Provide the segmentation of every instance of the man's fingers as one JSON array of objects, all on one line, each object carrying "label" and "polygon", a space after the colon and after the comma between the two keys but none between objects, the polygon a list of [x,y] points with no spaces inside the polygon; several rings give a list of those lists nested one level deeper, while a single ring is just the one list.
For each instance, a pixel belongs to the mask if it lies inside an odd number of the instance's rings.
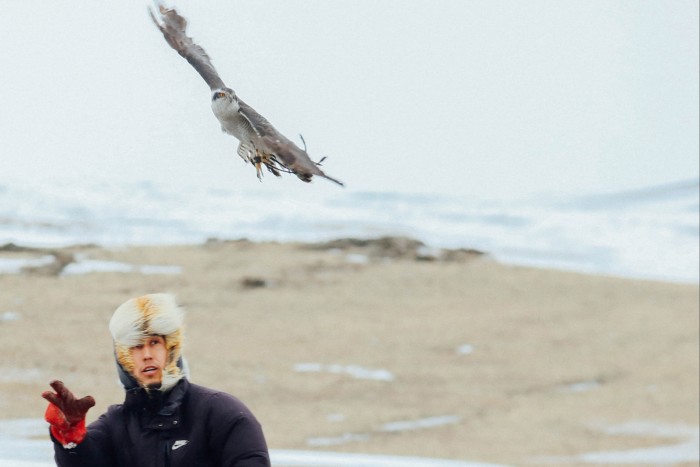
[{"label": "man's fingers", "polygon": [[86,396],[80,399],[76,399],[72,392],[59,380],[50,381],[50,386],[57,392],[46,391],[42,393],[42,397],[58,408],[63,414],[69,423],[75,423],[83,419],[88,410],[95,405],[95,399],[91,396]]},{"label": "man's fingers", "polygon": [[58,380],[55,380],[50,383],[51,386],[56,392],[61,399],[67,400],[73,398],[72,392],[66,387],[62,381]]},{"label": "man's fingers", "polygon": [[42,393],[42,397],[52,404],[58,406],[59,406],[60,402],[59,398],[58,398],[57,394],[54,393],[50,391],[46,391]]},{"label": "man's fingers", "polygon": [[53,380],[48,384],[58,393],[60,393],[61,390],[64,386],[63,382],[59,380]]},{"label": "man's fingers", "polygon": [[81,410],[85,412],[95,405],[95,401],[93,397],[91,396],[86,396],[77,401]]}]

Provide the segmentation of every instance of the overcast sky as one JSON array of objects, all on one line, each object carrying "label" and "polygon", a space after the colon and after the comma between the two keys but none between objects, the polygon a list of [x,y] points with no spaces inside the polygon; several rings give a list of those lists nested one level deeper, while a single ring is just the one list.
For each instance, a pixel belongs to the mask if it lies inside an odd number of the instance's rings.
[{"label": "overcast sky", "polygon": [[[292,139],[303,133],[313,159],[328,156],[323,169],[347,183],[348,190],[444,193],[483,198],[514,198],[541,193],[586,193],[634,188],[698,177],[698,2],[694,0],[550,0],[380,0],[180,1],[172,2],[189,21],[189,33],[208,52],[227,85]],[[189,64],[168,47],[145,11],[150,2],[67,0],[59,2],[0,0],[0,145],[3,179],[77,175],[174,183],[188,182],[257,190],[338,190],[333,184],[318,179],[311,188],[295,180],[276,180],[270,173],[261,185],[235,153],[237,141],[222,133],[210,109],[209,88]]]}]

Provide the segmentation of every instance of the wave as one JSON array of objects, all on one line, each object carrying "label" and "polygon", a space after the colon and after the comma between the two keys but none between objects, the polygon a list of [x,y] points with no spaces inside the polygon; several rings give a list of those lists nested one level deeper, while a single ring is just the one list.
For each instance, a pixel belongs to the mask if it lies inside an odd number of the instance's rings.
[{"label": "wave", "polygon": [[630,277],[698,283],[698,240],[700,236],[698,179],[633,191],[565,198],[546,198],[505,202],[469,199],[442,195],[339,191],[317,196],[312,188],[295,197],[282,196],[275,190],[244,192],[234,189],[159,184],[152,182],[95,182],[15,183],[0,186],[0,242],[43,247],[91,243],[107,246],[199,243],[212,239],[230,240],[244,238],[255,241],[291,241],[316,242],[345,237],[371,238],[383,236],[409,236],[437,248],[468,248],[488,252],[498,260],[510,263]]}]

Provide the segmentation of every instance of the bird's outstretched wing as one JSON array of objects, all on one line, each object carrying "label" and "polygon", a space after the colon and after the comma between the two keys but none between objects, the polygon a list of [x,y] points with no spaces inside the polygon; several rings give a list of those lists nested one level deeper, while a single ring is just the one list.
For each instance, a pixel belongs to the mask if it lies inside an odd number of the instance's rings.
[{"label": "bird's outstretched wing", "polygon": [[[237,153],[245,160],[251,159],[254,153],[278,176],[280,166],[286,171],[296,174],[301,180],[309,182],[314,175],[326,178],[342,186],[343,183],[325,174],[309,157],[305,149],[301,149],[274,128],[268,121],[242,100],[238,99],[239,107],[238,112],[253,131],[257,137],[256,142],[242,140]],[[227,88],[213,66],[209,57],[202,47],[194,43],[192,39],[186,35],[187,20],[179,15],[175,9],[169,9],[159,2],[158,7],[159,12],[158,16],[149,7],[149,12],[153,21],[163,34],[167,43],[191,64],[203,78],[212,91]]]},{"label": "bird's outstretched wing", "polygon": [[186,35],[186,29],[187,23],[186,19],[178,14],[175,9],[169,9],[159,3],[159,19],[150,7],[149,12],[154,22],[163,34],[167,43],[191,64],[203,78],[209,86],[211,90],[222,89],[226,87],[212,63],[210,58],[202,47],[194,43],[192,39]]}]

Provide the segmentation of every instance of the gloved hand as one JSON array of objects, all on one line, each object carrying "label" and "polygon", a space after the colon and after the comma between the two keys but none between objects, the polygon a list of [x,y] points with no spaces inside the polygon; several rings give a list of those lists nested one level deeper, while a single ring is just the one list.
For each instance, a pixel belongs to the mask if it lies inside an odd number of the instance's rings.
[{"label": "gloved hand", "polygon": [[87,396],[80,399],[76,399],[72,392],[66,388],[62,381],[54,380],[49,384],[57,392],[46,391],[42,393],[42,397],[47,400],[49,404],[45,413],[45,420],[51,425],[50,429],[53,436],[58,441],[67,449],[73,448],[83,441],[86,435],[85,416],[88,410],[96,404],[92,396]]}]

